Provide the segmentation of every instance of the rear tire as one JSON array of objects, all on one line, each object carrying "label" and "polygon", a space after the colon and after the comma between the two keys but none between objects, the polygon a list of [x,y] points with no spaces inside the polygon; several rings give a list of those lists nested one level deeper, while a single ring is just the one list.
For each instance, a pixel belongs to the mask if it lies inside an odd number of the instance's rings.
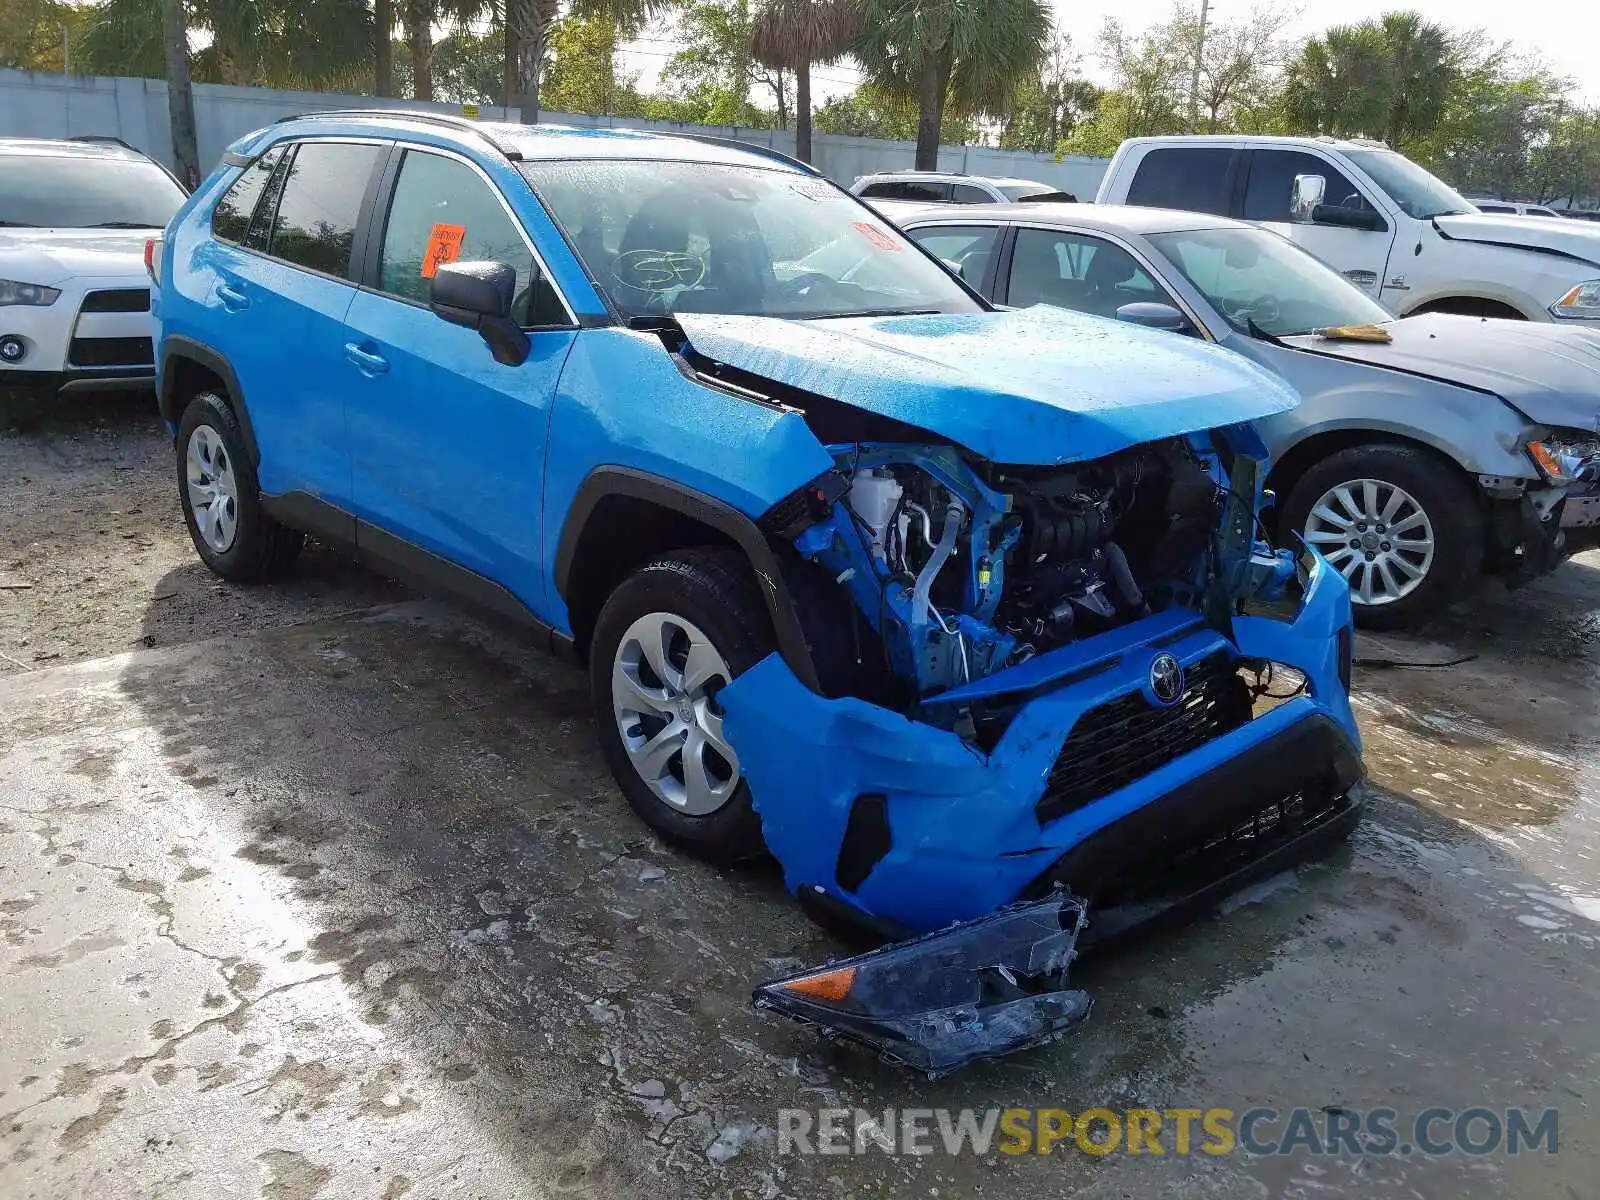
[{"label": "rear tire", "polygon": [[178,487],[183,515],[197,552],[210,571],[231,582],[257,582],[276,577],[290,566],[304,545],[304,534],[278,524],[263,510],[256,473],[237,419],[227,400],[214,392],[202,392],[189,402],[180,421],[176,442]]},{"label": "rear tire", "polygon": [[1311,467],[1292,487],[1284,507],[1284,528],[1300,534],[1348,578],[1357,624],[1374,629],[1400,629],[1442,610],[1481,569],[1485,539],[1483,515],[1475,494],[1459,468],[1419,447],[1374,442],[1341,450]]},{"label": "rear tire", "polygon": [[733,548],[714,546],[682,550],[641,567],[610,595],[598,617],[590,647],[591,690],[602,752],[628,803],[645,823],[666,839],[704,860],[724,864],[762,855],[764,846],[748,783],[739,776],[737,756],[721,735],[721,711],[716,692],[770,653],[775,645],[767,611],[744,558]]}]

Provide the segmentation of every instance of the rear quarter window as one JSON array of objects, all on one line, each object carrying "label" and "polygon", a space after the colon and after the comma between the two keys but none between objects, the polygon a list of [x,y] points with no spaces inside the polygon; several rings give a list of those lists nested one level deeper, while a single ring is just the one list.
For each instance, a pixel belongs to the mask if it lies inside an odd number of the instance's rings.
[{"label": "rear quarter window", "polygon": [[282,145],[272,147],[243,170],[238,178],[223,195],[213,211],[211,224],[213,235],[221,240],[236,243],[244,243],[253,217],[275,169],[283,157],[284,151]]},{"label": "rear quarter window", "polygon": [[1125,202],[1135,205],[1226,215],[1229,207],[1230,167],[1237,151],[1223,147],[1158,147],[1147,152],[1137,165]]}]

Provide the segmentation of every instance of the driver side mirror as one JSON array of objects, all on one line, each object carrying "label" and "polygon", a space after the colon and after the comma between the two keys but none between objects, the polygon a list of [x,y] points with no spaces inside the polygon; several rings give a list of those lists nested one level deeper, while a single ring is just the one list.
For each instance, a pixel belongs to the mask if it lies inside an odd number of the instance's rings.
[{"label": "driver side mirror", "polygon": [[1323,205],[1326,192],[1326,178],[1320,175],[1295,175],[1292,185],[1290,203],[1290,220],[1295,223],[1312,223],[1315,219],[1315,212],[1318,207]]},{"label": "driver side mirror", "polygon": [[511,317],[516,295],[516,272],[510,265],[497,262],[453,262],[439,265],[433,278],[430,291],[430,307],[434,314],[450,323],[476,330],[488,346],[496,362],[508,366],[519,366],[526,361],[530,348],[529,337]]},{"label": "driver side mirror", "polygon": [[1156,302],[1136,302],[1123,305],[1116,310],[1116,318],[1121,321],[1170,332],[1192,334],[1196,332],[1187,317],[1174,306]]}]

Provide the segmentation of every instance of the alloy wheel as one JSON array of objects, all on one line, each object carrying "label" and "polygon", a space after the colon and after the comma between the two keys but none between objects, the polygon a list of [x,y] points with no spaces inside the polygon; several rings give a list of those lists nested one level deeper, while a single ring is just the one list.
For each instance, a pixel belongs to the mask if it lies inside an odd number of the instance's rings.
[{"label": "alloy wheel", "polygon": [[1376,607],[1402,599],[1421,585],[1435,560],[1435,534],[1430,518],[1419,502],[1403,489],[1388,481],[1362,478],[1341,483],[1325,492],[1311,508],[1303,535],[1349,582],[1355,603]]}]

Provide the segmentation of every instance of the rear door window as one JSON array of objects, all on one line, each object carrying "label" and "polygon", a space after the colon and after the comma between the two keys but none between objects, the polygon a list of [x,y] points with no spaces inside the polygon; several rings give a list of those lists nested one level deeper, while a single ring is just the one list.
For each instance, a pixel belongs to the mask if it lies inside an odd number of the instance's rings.
[{"label": "rear door window", "polygon": [[365,193],[383,148],[372,144],[325,142],[302,142],[288,168],[272,228],[269,252],[273,257],[338,278],[348,278],[352,247]]},{"label": "rear door window", "polygon": [[1000,233],[997,226],[936,226],[907,231],[909,236],[937,258],[954,266],[961,278],[974,288],[982,290]]},{"label": "rear door window", "polygon": [[869,185],[861,194],[863,198],[898,200],[918,202],[943,202],[949,199],[949,184],[923,181],[896,180]]},{"label": "rear door window", "polygon": [[1156,148],[1146,153],[1138,165],[1127,196],[1127,204],[1227,215],[1232,174],[1231,166],[1238,151],[1225,147],[1177,146]]},{"label": "rear door window", "polygon": [[250,228],[252,219],[274,173],[284,156],[284,146],[278,145],[271,148],[244,169],[238,178],[218,202],[212,217],[212,233],[220,240],[237,243],[243,242]]},{"label": "rear door window", "polygon": [[974,185],[957,183],[952,185],[952,198],[955,203],[962,204],[980,204],[993,202],[993,198],[982,188]]}]

